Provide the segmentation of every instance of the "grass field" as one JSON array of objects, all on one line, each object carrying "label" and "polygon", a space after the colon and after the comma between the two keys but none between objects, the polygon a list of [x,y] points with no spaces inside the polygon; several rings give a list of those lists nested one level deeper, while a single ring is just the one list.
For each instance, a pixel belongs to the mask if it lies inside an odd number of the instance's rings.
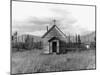
[{"label": "grass field", "polygon": [[31,50],[31,51],[15,52],[12,53],[12,61],[11,59],[12,67],[12,74],[21,73],[34,73],[39,72],[37,73],[41,72],[62,71],[76,70],[85,69],[95,69],[95,50],[91,50],[78,52],[69,52],[66,54],[62,54],[58,55],[54,54],[41,54],[41,51],[37,50]]}]

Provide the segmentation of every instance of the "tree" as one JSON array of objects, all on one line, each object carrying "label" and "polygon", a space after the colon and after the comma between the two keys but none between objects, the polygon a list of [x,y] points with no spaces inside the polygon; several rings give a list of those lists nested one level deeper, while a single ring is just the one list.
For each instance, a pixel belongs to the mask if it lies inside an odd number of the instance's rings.
[{"label": "tree", "polygon": [[80,35],[76,36],[78,37],[77,41],[78,39],[78,47],[80,47],[81,43]]},{"label": "tree", "polygon": [[91,42],[91,46],[94,48],[96,48],[96,37],[95,35],[94,40],[95,41]]},{"label": "tree", "polygon": [[18,51],[19,49],[19,44],[17,36],[18,38],[18,32],[16,32],[18,31],[14,32],[11,38],[12,40],[12,47],[17,49]]},{"label": "tree", "polygon": [[41,40],[39,43],[39,49],[43,49],[43,42]]},{"label": "tree", "polygon": [[30,44],[29,39],[29,35],[27,35],[25,41],[25,48],[27,49],[31,49],[29,48]]},{"label": "tree", "polygon": [[69,34],[68,38],[68,42],[71,43],[70,34]]},{"label": "tree", "polygon": [[28,35],[27,36],[25,40],[25,48],[28,49],[32,49],[33,47],[33,38]]},{"label": "tree", "polygon": [[12,34],[11,39],[12,40],[14,40],[14,36]]},{"label": "tree", "polygon": [[70,48],[72,45],[70,35],[70,33],[68,37],[68,42]]},{"label": "tree", "polygon": [[77,45],[78,41],[77,33],[75,39],[76,39],[76,43]]},{"label": "tree", "polygon": [[79,36],[78,34],[78,44],[81,44],[80,34]]},{"label": "tree", "polygon": [[17,44],[17,40],[18,32],[17,31],[13,34],[13,38]]}]

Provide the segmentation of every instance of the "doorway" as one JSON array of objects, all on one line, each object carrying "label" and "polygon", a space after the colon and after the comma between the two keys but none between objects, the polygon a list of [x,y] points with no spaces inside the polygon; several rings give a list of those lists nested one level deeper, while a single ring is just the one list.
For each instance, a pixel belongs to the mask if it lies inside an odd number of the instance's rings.
[{"label": "doorway", "polygon": [[56,42],[52,42],[52,52],[57,52],[57,42],[55,41]]}]

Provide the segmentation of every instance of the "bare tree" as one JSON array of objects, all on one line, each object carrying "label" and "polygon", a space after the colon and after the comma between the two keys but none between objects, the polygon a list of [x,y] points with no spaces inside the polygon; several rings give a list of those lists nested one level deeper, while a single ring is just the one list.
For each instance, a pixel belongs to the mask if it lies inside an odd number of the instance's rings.
[{"label": "bare tree", "polygon": [[34,39],[28,35],[27,36],[25,40],[25,48],[28,49],[32,49],[34,45],[33,40],[34,42]]},{"label": "bare tree", "polygon": [[69,44],[71,42],[70,35],[69,33],[68,40]]},{"label": "bare tree", "polygon": [[77,38],[78,41],[78,46],[80,49],[81,41],[79,33],[77,37],[78,39]]},{"label": "bare tree", "polygon": [[72,44],[70,35],[69,33],[68,40],[69,47],[72,47]]},{"label": "bare tree", "polygon": [[13,37],[16,43],[17,43],[17,39],[18,33],[17,30],[13,35]]},{"label": "bare tree", "polygon": [[76,39],[76,43],[77,45],[78,41],[77,33],[75,39]]}]

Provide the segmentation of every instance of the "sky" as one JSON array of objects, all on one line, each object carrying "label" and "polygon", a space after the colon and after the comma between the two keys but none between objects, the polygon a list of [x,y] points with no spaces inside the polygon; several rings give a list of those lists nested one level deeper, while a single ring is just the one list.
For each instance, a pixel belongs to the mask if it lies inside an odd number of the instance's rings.
[{"label": "sky", "polygon": [[83,35],[90,32],[95,31],[95,7],[91,6],[85,6],[71,5],[55,4],[38,3],[28,2],[20,2],[12,1],[12,33],[16,32],[17,30],[18,34],[29,34],[38,36],[42,36],[47,30],[46,27],[48,26],[49,30],[53,25],[53,21],[55,18],[56,22],[56,25],[67,35],[72,34],[70,35],[79,34]]}]

